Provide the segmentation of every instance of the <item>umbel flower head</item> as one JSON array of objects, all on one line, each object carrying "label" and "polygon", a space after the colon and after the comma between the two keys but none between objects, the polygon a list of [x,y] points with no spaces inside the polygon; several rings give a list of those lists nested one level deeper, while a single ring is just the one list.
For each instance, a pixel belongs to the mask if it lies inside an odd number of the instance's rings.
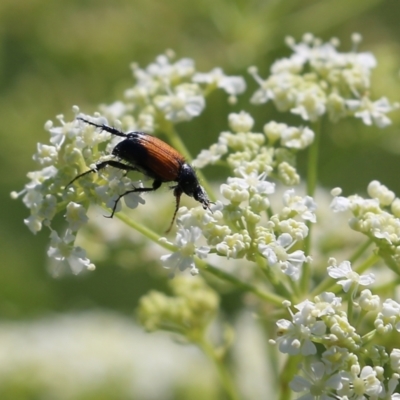
[{"label": "umbel flower head", "polygon": [[[169,52],[160,56],[144,70],[134,64],[132,68],[136,81],[134,86],[125,92],[126,101],[118,101],[110,105],[101,107],[101,113],[96,113],[94,118],[81,113],[77,106],[73,107],[74,117],[72,121],[66,121],[63,115],[58,116],[59,125],[55,126],[51,120],[44,125],[50,136],[49,144],[37,144],[37,153],[32,157],[39,164],[39,169],[27,174],[30,181],[20,193],[13,192],[12,197],[16,198],[22,196],[24,204],[30,209],[30,216],[25,219],[25,223],[33,233],[39,232],[43,226],[49,227],[51,232],[51,245],[48,254],[58,264],[69,264],[72,271],[76,273],[94,266],[86,256],[85,250],[74,245],[78,230],[88,222],[87,210],[90,203],[113,209],[116,201],[120,196],[133,188],[143,187],[142,181],[134,182],[121,171],[115,168],[108,168],[100,173],[88,175],[79,180],[79,184],[66,187],[77,175],[91,169],[100,161],[108,161],[113,158],[110,153],[121,138],[113,137],[107,131],[95,129],[78,119],[88,119],[97,124],[112,125],[119,129],[130,131],[139,131],[144,130],[148,133],[157,134],[164,125],[190,120],[201,114],[205,106],[205,95],[219,88],[227,92],[231,99],[244,91],[246,86],[243,78],[237,76],[231,77],[224,74],[221,68],[207,73],[197,72],[193,59],[183,59],[173,62],[173,54]],[[53,217],[67,209],[65,216],[67,234],[57,233],[52,226]],[[133,209],[145,202],[138,192],[124,196],[125,205]],[[119,202],[115,211],[122,209]]]},{"label": "umbel flower head", "polygon": [[334,122],[349,116],[354,116],[361,119],[366,125],[374,124],[382,128],[392,123],[386,114],[396,108],[398,104],[391,104],[387,98],[383,97],[375,102],[369,98],[371,72],[377,63],[373,54],[368,52],[357,53],[357,48],[361,40],[361,36],[357,34],[352,35],[353,49],[349,52],[339,52],[337,48],[339,43],[336,38],[325,44],[319,39],[307,33],[299,44],[292,38],[287,38],[287,43],[294,53],[289,57],[278,60],[271,66],[270,75],[267,79],[262,79],[254,66],[248,70],[260,87],[253,95],[251,102],[255,104],[262,104],[272,100],[279,111],[289,111],[300,116],[304,121],[316,121],[326,114]]}]

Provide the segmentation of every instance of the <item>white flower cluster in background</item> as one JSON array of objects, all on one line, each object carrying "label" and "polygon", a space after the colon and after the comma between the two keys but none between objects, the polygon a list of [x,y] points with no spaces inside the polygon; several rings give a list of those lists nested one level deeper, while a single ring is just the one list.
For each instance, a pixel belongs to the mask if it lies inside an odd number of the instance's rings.
[{"label": "white flower cluster in background", "polygon": [[[183,381],[190,382],[195,386],[200,385],[206,389],[214,387],[215,381],[211,371],[207,371],[207,360],[197,351],[192,348],[182,346],[161,335],[150,336],[129,318],[113,313],[96,310],[96,311],[55,315],[33,321],[1,321],[0,326],[0,384],[4,393],[7,387],[16,387],[14,399],[20,398],[21,388],[32,397],[65,400],[94,398],[117,399],[144,399],[149,400],[174,397],[176,387]],[[193,371],[198,371],[197,378],[193,379]],[[155,385],[154,380],[155,374],[159,376]],[[173,362],[179,358],[179,363]]]},{"label": "white flower cluster in background", "polygon": [[169,51],[167,54],[158,56],[154,62],[144,69],[135,64],[132,65],[133,74],[136,79],[136,85],[125,92],[126,103],[125,107],[121,107],[122,115],[114,114],[113,118],[120,118],[125,112],[125,108],[129,108],[136,117],[138,129],[151,133],[157,129],[152,123],[157,123],[158,113],[160,112],[166,120],[176,123],[189,120],[200,115],[206,105],[205,95],[218,88],[224,90],[230,97],[230,102],[235,102],[236,96],[244,92],[246,85],[242,77],[225,75],[222,69],[216,68],[208,73],[197,72],[193,59],[183,58],[171,64],[172,55]]},{"label": "white flower cluster in background", "polygon": [[349,222],[351,228],[366,235],[379,246],[381,254],[385,254],[393,258],[396,263],[400,265],[400,199],[390,190],[386,186],[375,180],[369,183],[367,190],[370,198],[364,198],[358,195],[352,195],[347,197],[341,196],[341,190],[337,188],[332,194],[337,194],[334,198],[331,205],[333,211],[338,212],[350,211],[353,215]]},{"label": "white flower cluster in background", "polygon": [[287,43],[294,53],[289,57],[278,60],[271,66],[270,75],[267,79],[262,79],[259,75],[256,67],[251,67],[249,71],[260,87],[254,94],[251,100],[253,104],[262,104],[272,100],[279,111],[289,111],[300,116],[303,120],[314,122],[327,113],[332,123],[351,115],[359,118],[367,125],[375,125],[382,128],[392,123],[386,114],[399,106],[391,103],[385,96],[375,101],[369,98],[371,70],[378,64],[373,54],[368,52],[358,53],[357,47],[361,40],[360,35],[354,34],[352,38],[354,48],[349,52],[339,52],[337,48],[339,43],[336,38],[325,44],[319,39],[307,33],[299,44],[292,38],[288,38]]}]

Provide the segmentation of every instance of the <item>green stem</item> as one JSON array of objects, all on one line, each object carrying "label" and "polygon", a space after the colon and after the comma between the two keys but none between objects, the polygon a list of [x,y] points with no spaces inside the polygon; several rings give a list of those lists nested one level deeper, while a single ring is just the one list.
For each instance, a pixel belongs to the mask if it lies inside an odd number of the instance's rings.
[{"label": "green stem", "polygon": [[233,380],[226,366],[226,365],[223,361],[223,357],[221,357],[209,343],[205,340],[201,340],[197,342],[203,351],[214,364],[218,372],[219,377],[229,399],[232,400],[238,400],[239,398],[237,391],[233,382]]},{"label": "green stem", "polygon": [[392,256],[388,250],[380,249],[379,249],[378,253],[380,257],[384,260],[385,264],[394,272],[396,273],[396,275],[400,276],[400,273],[399,266]]},{"label": "green stem", "polygon": [[307,194],[312,197],[314,195],[317,183],[318,171],[318,157],[320,142],[320,135],[321,125],[320,120],[312,124],[312,127],[315,134],[314,140],[312,144],[309,149],[308,157],[307,174]]},{"label": "green stem", "polygon": [[374,286],[374,293],[379,295],[380,294],[387,296],[388,296],[390,292],[393,297],[393,292],[395,288],[399,285],[400,285],[400,279],[398,276],[398,278],[391,280],[381,285]]},{"label": "green stem", "polygon": [[351,289],[347,294],[347,313],[348,319],[351,324],[353,324],[356,322],[352,320],[354,316],[353,313],[353,306],[354,290],[356,290],[355,286],[354,288],[354,282]]},{"label": "green stem", "polygon": [[367,316],[367,311],[362,309],[361,309],[359,313],[355,316],[353,316],[352,321],[349,321],[352,325],[353,326],[358,330],[365,320],[366,314]]},{"label": "green stem", "polygon": [[330,291],[333,289],[336,284],[336,280],[328,276],[325,279],[319,283],[312,291],[310,294],[310,298],[313,298],[323,292]]},{"label": "green stem", "polygon": [[265,261],[261,260],[261,257],[257,257],[256,262],[260,269],[266,277],[267,278],[269,283],[274,287],[275,291],[285,298],[287,300],[291,301],[291,303],[294,303],[293,294],[294,292],[289,291],[281,280],[280,280],[273,274],[272,273],[270,268],[265,265]]},{"label": "green stem", "polygon": [[362,340],[364,344],[365,344],[370,341],[374,338],[377,332],[375,329],[371,331],[363,336],[362,335]]},{"label": "green stem", "polygon": [[[321,128],[321,121],[319,120],[311,125],[315,134],[314,140],[309,150],[308,156],[307,175],[307,195],[312,197],[314,196],[317,183],[318,171],[318,157],[320,144]],[[309,263],[304,263],[300,283],[301,292],[306,294],[309,290],[311,270],[311,267]],[[308,234],[304,241],[304,250],[306,255],[309,255],[311,250],[312,228],[313,224],[309,222],[307,223],[308,229]]]},{"label": "green stem", "polygon": [[378,254],[373,253],[373,254],[362,263],[358,266],[353,269],[356,272],[360,274],[364,272],[374,264],[378,262],[380,258]]},{"label": "green stem", "polygon": [[289,356],[282,371],[280,379],[280,393],[279,400],[286,400],[292,398],[292,391],[290,388],[289,384],[295,374],[298,370],[298,365],[302,357],[298,355],[296,356]]},{"label": "green stem", "polygon": [[235,285],[237,288],[254,294],[261,299],[278,306],[282,306],[282,302],[287,299],[275,294],[258,288],[252,285],[247,283],[240,280],[234,276],[220,269],[207,264],[202,260],[197,260],[196,264],[203,270],[217,277],[222,280],[229,282]]},{"label": "green stem", "polygon": [[[305,262],[303,265],[302,272],[300,280],[300,292],[306,294],[309,290],[311,271],[311,267],[309,263]],[[304,241],[304,251],[306,256],[310,255],[311,245],[312,223],[311,224],[308,220],[307,224],[308,230],[308,234]]]},{"label": "green stem", "polygon": [[371,239],[368,239],[367,241],[362,244],[361,245],[354,253],[350,258],[349,256],[349,260],[352,264],[356,262],[360,256],[362,256],[368,248],[373,242]]},{"label": "green stem", "polygon": [[145,236],[152,241],[156,243],[162,247],[170,251],[175,251],[178,249],[173,245],[164,240],[160,240],[164,238],[162,237],[150,229],[146,227],[142,224],[122,213],[116,213],[115,216],[126,224]]},{"label": "green stem", "polygon": [[[206,264],[203,260],[196,258],[196,264],[203,270],[221,279],[233,284],[240,289],[251,292],[258,297],[271,303],[280,306],[285,299],[284,298],[256,287],[250,284],[243,282],[234,276],[208,264]],[[177,250],[177,247],[163,239],[163,238],[153,231],[122,213],[118,213],[114,215],[126,224],[142,234],[149,239],[167,250],[174,252]]]}]

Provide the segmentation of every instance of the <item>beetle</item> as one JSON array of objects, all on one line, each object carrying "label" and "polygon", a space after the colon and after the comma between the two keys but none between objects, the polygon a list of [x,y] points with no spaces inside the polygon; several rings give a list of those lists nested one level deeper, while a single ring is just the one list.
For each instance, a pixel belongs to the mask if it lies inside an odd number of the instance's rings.
[{"label": "beetle", "polygon": [[138,171],[153,179],[153,183],[151,187],[136,188],[127,191],[118,197],[115,203],[111,215],[107,218],[112,218],[115,214],[118,203],[122,197],[130,193],[145,192],[149,192],[157,190],[163,183],[176,182],[176,185],[171,187],[176,200],[176,205],[172,220],[168,229],[166,232],[169,232],[175,220],[180,203],[180,199],[183,193],[193,198],[202,204],[203,208],[211,211],[210,206],[211,203],[204,189],[200,184],[193,167],[186,162],[184,157],[176,150],[160,139],[144,132],[131,132],[125,133],[113,127],[103,124],[98,124],[77,116],[77,119],[95,127],[120,137],[125,138],[113,148],[112,153],[118,160],[109,160],[96,163],[94,168],[78,175],[67,185],[67,187],[83,176],[93,172],[97,172],[108,166],[127,171]]}]

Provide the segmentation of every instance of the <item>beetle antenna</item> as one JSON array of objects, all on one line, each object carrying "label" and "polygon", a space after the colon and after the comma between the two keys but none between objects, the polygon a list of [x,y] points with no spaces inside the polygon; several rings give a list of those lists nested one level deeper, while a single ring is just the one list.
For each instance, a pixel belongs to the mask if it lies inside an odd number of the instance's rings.
[{"label": "beetle antenna", "polygon": [[77,119],[82,121],[90,125],[94,126],[110,133],[117,136],[123,137],[127,137],[127,134],[117,129],[107,125],[103,124],[97,124],[81,117],[77,117]]}]

